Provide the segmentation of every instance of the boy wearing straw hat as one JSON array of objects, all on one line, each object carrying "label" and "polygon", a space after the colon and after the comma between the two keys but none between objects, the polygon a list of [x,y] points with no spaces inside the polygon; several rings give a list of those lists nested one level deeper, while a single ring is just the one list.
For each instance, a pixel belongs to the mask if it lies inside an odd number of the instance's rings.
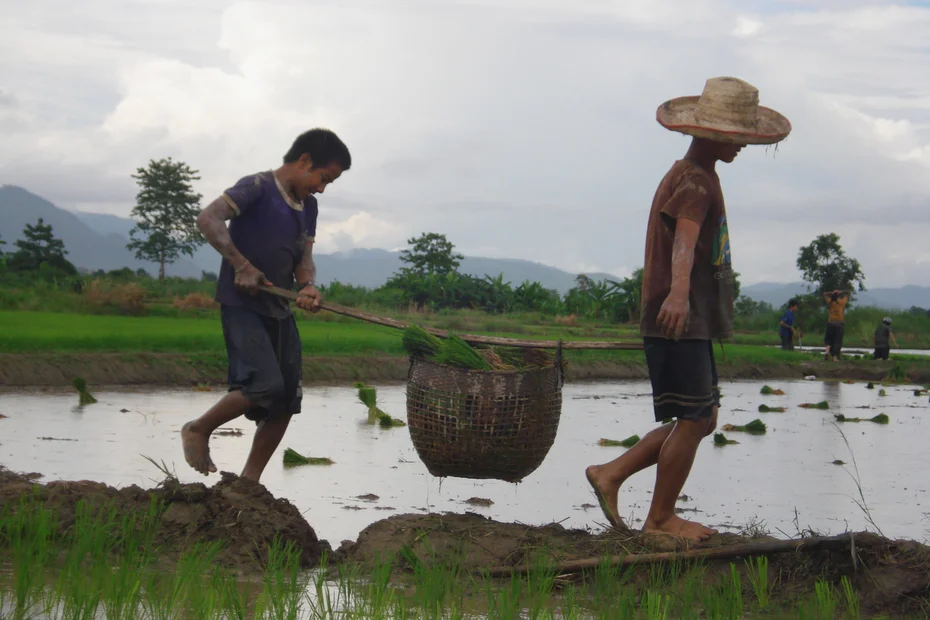
[{"label": "boy wearing straw hat", "polygon": [[623,527],[618,508],[618,489],[630,476],[653,465],[657,466],[654,496],[643,530],[699,541],[716,534],[716,530],[677,516],[674,510],[701,441],[716,429],[719,395],[712,341],[732,336],[733,297],[733,275],[726,213],[721,185],[715,169],[717,162],[731,163],[744,146],[752,144],[774,144],[785,138],[791,130],[790,122],[778,112],[758,105],[758,89],[734,77],[709,78],[701,96],[674,98],[657,108],[657,121],[666,128],[692,137],[686,156],[674,163],[657,188],[648,222],[643,280],[641,332],[653,393],[653,405],[656,422],[670,421],[652,431],[622,456],[606,464],[587,467],[586,476],[598,498],[606,518],[613,527]]},{"label": "boy wearing straw hat", "polygon": [[206,476],[217,469],[210,456],[209,440],[213,430],[243,415],[258,425],[241,477],[257,482],[284,435],[292,416],[301,411],[301,343],[294,317],[286,300],[261,292],[269,284],[288,289],[295,285],[299,292],[297,307],[314,312],[320,309],[321,297],[315,286],[316,270],[312,255],[318,212],[316,196],[352,165],[348,148],[331,130],[311,129],[295,138],[280,167],[243,177],[203,210],[196,221],[201,232],[223,258],[215,298],[220,305],[221,322],[228,355],[228,393],[200,417],[183,425],[181,435],[184,458],[192,468]]}]

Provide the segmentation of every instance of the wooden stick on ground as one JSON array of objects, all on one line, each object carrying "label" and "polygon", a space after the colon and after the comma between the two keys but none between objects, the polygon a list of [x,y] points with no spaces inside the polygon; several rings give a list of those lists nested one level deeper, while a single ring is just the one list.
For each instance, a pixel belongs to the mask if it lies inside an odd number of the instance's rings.
[{"label": "wooden stick on ground", "polygon": [[[472,344],[479,344],[533,348],[557,349],[559,345],[558,341],[540,340],[525,340],[465,334],[460,334],[461,339]],[[323,302],[320,308],[335,313],[379,325],[400,329],[406,329],[408,324],[398,320],[371,314],[355,309],[329,302]],[[588,341],[562,341],[562,349],[615,350],[642,350],[644,345],[640,342]],[[292,300],[297,300],[297,293],[273,286],[265,289],[268,293]],[[432,328],[423,328],[430,333],[438,337],[445,338],[449,336],[449,331]]]},{"label": "wooden stick on ground", "polygon": [[[626,566],[638,564],[653,564],[667,562],[693,560],[714,560],[734,558],[753,555],[766,555],[793,552],[808,552],[826,549],[844,549],[850,546],[852,542],[851,535],[846,534],[837,536],[787,540],[767,541],[722,547],[706,548],[677,552],[669,552],[646,554],[630,554],[610,557],[605,560],[609,566]],[[574,573],[596,568],[605,561],[601,558],[589,558],[561,563],[554,568],[558,574]],[[506,577],[529,574],[531,566],[521,565],[510,567],[499,567],[490,569],[487,574],[492,577]],[[485,570],[475,571],[484,574]]]}]

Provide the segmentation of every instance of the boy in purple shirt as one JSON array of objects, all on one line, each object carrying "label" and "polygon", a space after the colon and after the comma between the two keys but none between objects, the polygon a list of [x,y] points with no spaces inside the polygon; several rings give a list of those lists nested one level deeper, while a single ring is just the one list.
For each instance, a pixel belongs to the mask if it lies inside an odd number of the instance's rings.
[{"label": "boy in purple shirt", "polygon": [[217,470],[209,455],[209,439],[214,429],[243,415],[258,424],[252,446],[241,476],[256,482],[282,439],[292,415],[301,412],[301,341],[288,301],[260,291],[264,286],[275,285],[289,290],[296,285],[299,292],[298,307],[313,312],[319,311],[321,296],[315,286],[316,270],[312,256],[318,210],[316,198],[352,164],[347,146],[331,130],[313,129],[298,136],[278,169],[245,176],[199,213],[197,224],[207,240],[223,257],[214,300],[220,304],[222,330],[227,349],[229,392],[201,417],[185,424],[181,432],[185,459],[192,468],[205,475]]}]

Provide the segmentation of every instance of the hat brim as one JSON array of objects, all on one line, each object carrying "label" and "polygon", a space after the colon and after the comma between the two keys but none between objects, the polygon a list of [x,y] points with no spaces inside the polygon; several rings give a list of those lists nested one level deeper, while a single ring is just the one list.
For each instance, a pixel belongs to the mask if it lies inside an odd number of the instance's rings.
[{"label": "hat brim", "polygon": [[721,142],[750,145],[765,145],[780,142],[788,136],[792,128],[788,119],[777,111],[763,106],[758,107],[759,120],[757,127],[743,127],[700,122],[695,114],[700,96],[687,96],[669,100],[658,107],[656,114],[656,120],[667,129],[695,137]]}]

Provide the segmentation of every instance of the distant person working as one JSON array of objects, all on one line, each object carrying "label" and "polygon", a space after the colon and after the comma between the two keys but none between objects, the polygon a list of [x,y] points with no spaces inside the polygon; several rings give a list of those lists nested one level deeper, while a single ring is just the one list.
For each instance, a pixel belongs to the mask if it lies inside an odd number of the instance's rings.
[{"label": "distant person working", "polygon": [[895,348],[899,347],[891,328],[892,320],[890,317],[885,317],[875,331],[874,336],[874,347],[873,359],[878,360],[888,360],[890,352],[890,343],[894,344]]},{"label": "distant person working", "polygon": [[796,318],[796,314],[798,307],[798,301],[795,299],[791,299],[788,304],[788,308],[780,320],[780,327],[779,332],[783,350],[794,350],[794,341],[797,330],[795,327]]},{"label": "distant person working", "polygon": [[825,336],[825,358],[829,360],[838,361],[842,347],[845,323],[845,310],[849,297],[849,292],[834,290],[823,294],[828,307],[828,321]]}]

